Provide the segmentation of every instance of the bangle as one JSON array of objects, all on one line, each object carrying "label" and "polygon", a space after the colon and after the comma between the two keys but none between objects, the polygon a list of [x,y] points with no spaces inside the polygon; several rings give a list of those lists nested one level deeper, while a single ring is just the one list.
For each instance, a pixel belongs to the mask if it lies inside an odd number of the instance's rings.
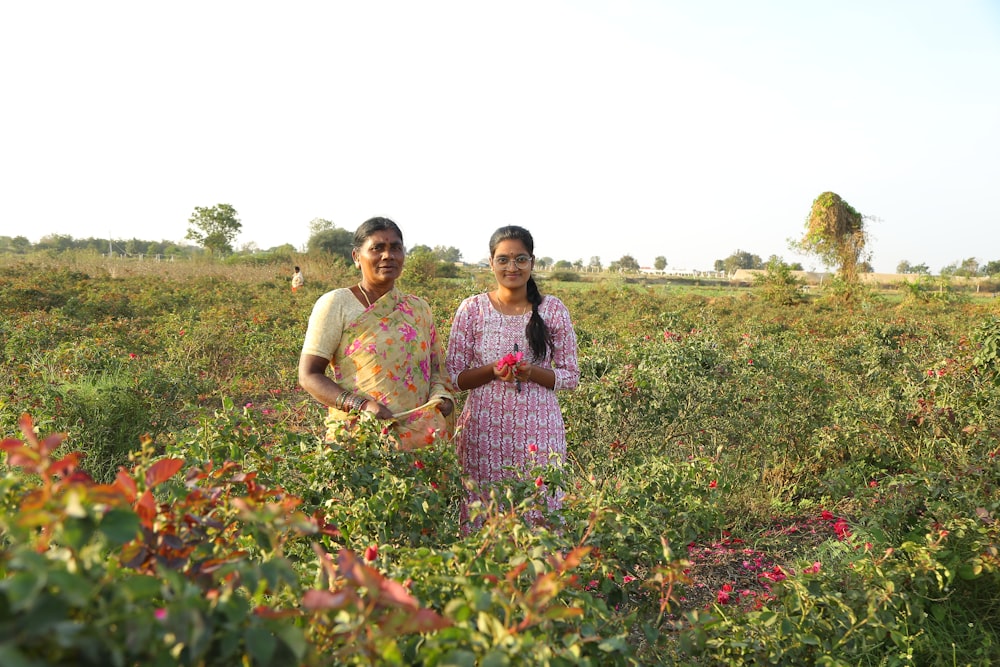
[{"label": "bangle", "polygon": [[345,403],[346,411],[358,411],[362,410],[368,399],[359,395],[351,393],[347,397],[344,402]]}]

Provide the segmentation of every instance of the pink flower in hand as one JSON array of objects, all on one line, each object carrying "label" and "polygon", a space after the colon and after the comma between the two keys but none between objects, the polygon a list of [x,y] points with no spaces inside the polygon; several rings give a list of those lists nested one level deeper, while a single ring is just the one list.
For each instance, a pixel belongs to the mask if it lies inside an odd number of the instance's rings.
[{"label": "pink flower in hand", "polygon": [[497,365],[500,370],[503,370],[508,368],[513,369],[523,358],[523,353],[519,351],[519,352],[509,354],[500,359]]}]

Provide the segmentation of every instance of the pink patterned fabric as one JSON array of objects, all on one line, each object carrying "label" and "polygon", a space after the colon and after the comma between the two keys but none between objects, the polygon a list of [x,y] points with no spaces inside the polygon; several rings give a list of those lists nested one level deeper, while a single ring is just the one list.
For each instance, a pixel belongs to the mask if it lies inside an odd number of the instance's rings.
[{"label": "pink patterned fabric", "polygon": [[[457,424],[456,442],[463,475],[483,487],[516,474],[503,468],[512,467],[517,471],[527,472],[538,463],[562,465],[566,457],[565,428],[555,391],[533,382],[523,382],[519,393],[513,383],[495,380],[469,392]],[[544,360],[533,359],[524,331],[532,313],[510,316],[501,314],[492,305],[487,294],[480,294],[463,300],[456,313],[451,330],[445,368],[457,388],[457,376],[466,369],[491,364],[517,349],[532,363],[555,370],[555,390],[574,389],[579,381],[576,338],[568,310],[558,298],[546,295],[538,309],[552,336],[554,347],[553,354]],[[558,508],[558,497],[549,502],[552,509]]]}]

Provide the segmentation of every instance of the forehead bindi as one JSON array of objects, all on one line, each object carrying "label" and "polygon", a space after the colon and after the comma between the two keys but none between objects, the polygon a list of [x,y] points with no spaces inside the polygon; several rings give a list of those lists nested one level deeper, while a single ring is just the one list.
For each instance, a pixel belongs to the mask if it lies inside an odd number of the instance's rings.
[{"label": "forehead bindi", "polygon": [[367,238],[365,242],[364,248],[368,249],[379,246],[383,247],[388,246],[393,246],[402,247],[402,242],[398,235],[394,232],[386,230],[382,230],[374,233]]},{"label": "forehead bindi", "polygon": [[530,254],[524,244],[518,240],[511,239],[502,241],[495,246],[494,256],[503,255],[514,257],[521,255],[530,255]]}]

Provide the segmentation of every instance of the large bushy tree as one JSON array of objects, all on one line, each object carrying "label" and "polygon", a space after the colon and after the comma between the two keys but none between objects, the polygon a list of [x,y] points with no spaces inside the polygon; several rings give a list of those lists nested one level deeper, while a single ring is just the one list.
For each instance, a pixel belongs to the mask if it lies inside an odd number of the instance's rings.
[{"label": "large bushy tree", "polygon": [[858,274],[861,268],[868,260],[866,253],[867,235],[865,228],[865,217],[851,206],[837,194],[832,192],[824,192],[815,199],[805,223],[806,233],[797,246],[800,250],[817,256],[824,265],[836,268],[839,276],[847,284],[856,283]]},{"label": "large bushy tree", "polygon": [[210,207],[195,207],[193,214],[189,219],[189,228],[185,238],[196,242],[213,255],[219,255],[232,252],[232,245],[236,237],[242,229],[242,225],[233,206],[229,204],[220,204]]},{"label": "large bushy tree", "polygon": [[330,221],[316,217],[310,223],[310,236],[307,242],[307,251],[312,252],[322,252],[343,258],[350,263],[354,239],[354,233],[337,227]]}]

